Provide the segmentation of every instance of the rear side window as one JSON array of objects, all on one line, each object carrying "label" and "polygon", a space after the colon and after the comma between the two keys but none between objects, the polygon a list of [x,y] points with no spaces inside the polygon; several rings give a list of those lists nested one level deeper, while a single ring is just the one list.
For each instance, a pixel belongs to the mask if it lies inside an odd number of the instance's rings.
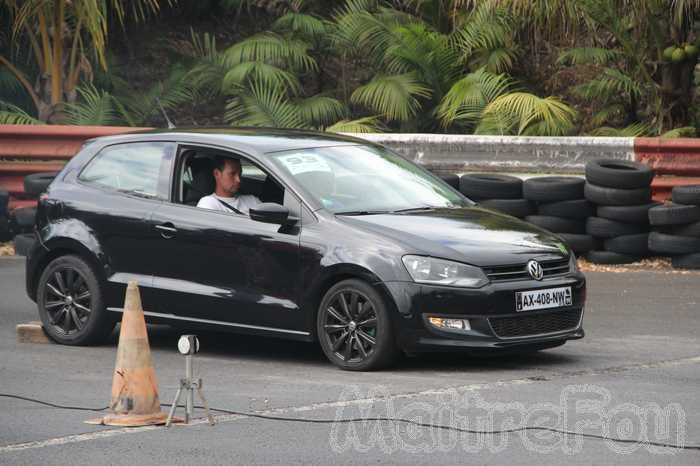
[{"label": "rear side window", "polygon": [[81,181],[93,185],[115,189],[124,192],[152,197],[163,197],[168,195],[162,192],[163,178],[169,176],[169,168],[175,148],[175,144],[164,142],[146,142],[121,144],[106,147],[94,158],[90,162],[78,177]]}]

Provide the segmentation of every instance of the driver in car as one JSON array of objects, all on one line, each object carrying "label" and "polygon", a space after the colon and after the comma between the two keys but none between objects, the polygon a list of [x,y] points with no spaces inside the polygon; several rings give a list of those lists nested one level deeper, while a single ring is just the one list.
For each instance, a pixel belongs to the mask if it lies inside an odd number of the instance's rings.
[{"label": "driver in car", "polygon": [[249,209],[256,206],[261,203],[260,199],[253,195],[246,194],[242,195],[237,194],[241,183],[241,165],[240,160],[232,158],[222,157],[215,157],[215,165],[213,169],[213,175],[216,183],[215,192],[210,195],[202,197],[196,207],[240,214],[249,215]]}]

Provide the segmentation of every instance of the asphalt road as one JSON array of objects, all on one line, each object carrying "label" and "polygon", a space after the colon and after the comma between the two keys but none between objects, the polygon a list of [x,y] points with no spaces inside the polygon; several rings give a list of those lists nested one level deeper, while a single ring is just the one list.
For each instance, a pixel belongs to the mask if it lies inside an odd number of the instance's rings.
[{"label": "asphalt road", "polygon": [[[655,446],[638,440],[700,447],[700,274],[669,274],[657,272],[589,273],[589,300],[584,321],[587,337],[562,347],[527,356],[472,359],[457,355],[434,355],[403,359],[393,370],[374,373],[348,373],[333,368],[316,345],[224,334],[201,334],[202,352],[196,356],[195,371],[204,378],[204,389],[211,406],[237,412],[315,421],[376,417],[391,417],[478,431],[511,429],[530,425],[633,440],[628,443],[541,430],[486,434],[421,426],[396,421],[332,422],[297,422],[218,413],[214,428],[201,421],[189,426],[125,429],[93,426],[82,423],[99,413],[55,408],[0,396],[0,464],[110,464],[391,463],[612,464],[700,464],[700,448],[693,450]],[[22,258],[0,258],[0,393],[19,395],[65,405],[100,408],[108,403],[117,343],[85,348],[16,342],[15,324],[37,319],[35,306],[24,294]],[[164,326],[150,328],[151,345],[163,403],[170,403],[184,371],[184,360],[176,351],[177,333]]]}]

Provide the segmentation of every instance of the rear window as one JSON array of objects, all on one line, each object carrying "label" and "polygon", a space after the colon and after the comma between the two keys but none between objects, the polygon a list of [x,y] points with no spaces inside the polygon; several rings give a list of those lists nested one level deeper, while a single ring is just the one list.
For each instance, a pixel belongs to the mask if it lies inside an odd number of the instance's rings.
[{"label": "rear window", "polygon": [[106,147],[89,163],[78,178],[85,183],[129,193],[157,197],[159,193],[159,182],[162,173],[166,173],[168,164],[175,147],[173,143],[159,142],[146,142],[121,144]]}]

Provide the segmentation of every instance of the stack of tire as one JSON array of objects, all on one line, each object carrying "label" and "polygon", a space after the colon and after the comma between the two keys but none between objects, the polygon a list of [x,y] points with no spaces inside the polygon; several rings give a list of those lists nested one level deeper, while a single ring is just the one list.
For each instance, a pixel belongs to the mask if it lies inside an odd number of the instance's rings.
[{"label": "stack of tire", "polygon": [[593,238],[585,234],[585,218],[594,212],[592,205],[585,200],[583,195],[584,180],[577,177],[553,176],[531,178],[524,181],[514,176],[495,174],[464,174],[460,180],[460,191],[470,198],[478,202],[480,206],[499,211],[524,220],[557,234],[579,255],[595,247]]},{"label": "stack of tire", "polygon": [[661,255],[668,255],[672,257],[672,264],[674,268],[691,269],[700,269],[700,185],[676,186],[672,191],[672,202],[654,207],[648,213],[650,222],[654,229],[649,236],[648,245],[650,250]]},{"label": "stack of tire", "polygon": [[[16,254],[26,256],[35,241],[35,236],[33,232],[36,219],[36,207],[22,207],[14,209],[10,217],[10,230],[14,237],[13,241]],[[46,191],[49,185],[56,176],[56,172],[47,172],[45,173],[38,173],[29,175],[24,178],[24,189],[26,194],[37,196]]]},{"label": "stack of tire", "polygon": [[440,174],[436,176],[438,176],[445,182],[458,191],[460,187],[460,176],[456,174]]},{"label": "stack of tire", "polygon": [[464,195],[477,202],[480,206],[505,213],[512,216],[523,219],[536,212],[533,203],[523,198],[523,181],[515,176],[486,173],[463,174],[459,180],[459,189]]},{"label": "stack of tire", "polygon": [[622,264],[631,263],[649,255],[648,241],[649,237],[649,210],[660,204],[651,202],[651,184],[654,174],[650,167],[639,162],[604,159],[598,159],[587,163],[585,168],[586,182],[584,191],[586,199],[596,205],[596,216],[589,217],[586,222],[586,232],[598,240],[603,247],[586,253],[586,259],[593,263],[604,264]]},{"label": "stack of tire", "polygon": [[523,183],[523,197],[535,205],[537,214],[526,216],[525,220],[552,232],[561,237],[572,249],[576,255],[582,255],[596,248],[596,240],[586,233],[586,218],[594,214],[594,206],[584,198],[584,179],[572,176],[546,176],[526,179]]},{"label": "stack of tire", "polygon": [[6,191],[0,190],[0,243],[8,241],[12,239],[12,235],[10,227],[9,213],[8,211],[9,193]]}]

